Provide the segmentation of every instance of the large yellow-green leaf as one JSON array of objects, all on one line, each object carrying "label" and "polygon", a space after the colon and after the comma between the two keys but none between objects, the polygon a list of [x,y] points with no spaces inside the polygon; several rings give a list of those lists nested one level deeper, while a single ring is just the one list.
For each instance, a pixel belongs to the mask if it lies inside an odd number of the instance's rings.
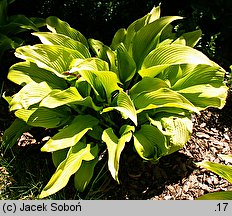
[{"label": "large yellow-green leaf", "polygon": [[41,151],[51,152],[73,146],[90,130],[92,130],[93,127],[98,124],[99,120],[90,115],[78,115],[70,124],[62,129],[56,134],[42,147]]},{"label": "large yellow-green leaf", "polygon": [[52,128],[56,128],[61,126],[68,122],[72,117],[70,110],[66,107],[61,107],[54,109],[50,109],[43,107],[39,107],[41,108],[34,108],[30,110],[22,109],[18,110],[15,112],[15,116],[24,121],[29,125],[32,126],[37,127]]},{"label": "large yellow-green leaf", "polygon": [[133,39],[132,43],[133,43],[132,47],[133,57],[136,63],[139,68],[141,66],[144,59],[152,50],[156,48],[156,47],[159,42],[159,38],[161,34],[163,29],[168,25],[175,20],[181,19],[181,17],[175,16],[169,16],[167,17],[163,17],[156,20],[141,28],[137,33]]},{"label": "large yellow-green leaf", "polygon": [[61,78],[56,75],[52,72],[48,70],[40,68],[34,63],[27,61],[23,62],[21,62],[17,63],[10,67],[8,75],[8,79],[15,83],[20,85],[24,85],[34,81],[35,82],[39,83],[43,81],[45,81],[47,84],[53,88],[59,88],[63,89],[67,87],[67,84],[64,79]]},{"label": "large yellow-green leaf", "polygon": [[184,75],[182,78],[178,79],[176,83],[172,87],[172,89],[180,93],[190,101],[197,107],[201,110],[206,108],[210,106],[213,107],[222,108],[225,104],[228,89],[224,82],[225,71],[221,68],[212,66],[204,65],[199,65],[191,68],[193,69],[190,72],[188,67],[186,70],[184,67],[182,71]]},{"label": "large yellow-green leaf", "polygon": [[114,110],[118,110],[121,113],[122,117],[126,119],[129,118],[133,121],[136,126],[137,124],[137,116],[135,107],[129,95],[128,95],[123,91],[119,91],[119,92],[115,99],[113,100],[115,100],[112,105],[113,106],[108,107],[103,109],[102,113],[107,112]]},{"label": "large yellow-green leaf", "polygon": [[150,12],[148,14],[148,23],[151,23],[160,18],[161,12],[160,3],[159,6],[154,6]]},{"label": "large yellow-green leaf", "polygon": [[132,99],[133,99],[139,95],[140,93],[145,92],[149,92],[153,91],[158,90],[161,88],[167,88],[169,87],[167,83],[164,81],[158,78],[146,77],[145,76],[142,80],[137,83],[129,90],[129,94]]},{"label": "large yellow-green leaf", "polygon": [[36,44],[38,45],[30,46],[25,46],[17,48],[16,51],[15,55],[19,58],[35,63],[39,67],[46,69],[53,72],[58,76],[63,77],[62,73],[67,71],[73,59],[79,58],[84,59],[85,57],[78,51],[58,45],[52,45]]},{"label": "large yellow-green leaf", "polygon": [[169,113],[170,114],[165,113],[161,113],[159,114],[153,118],[148,117],[149,120],[152,125],[157,126],[162,133],[168,137],[167,141],[168,149],[169,147],[168,154],[170,154],[182,148],[186,144],[190,137],[192,133],[193,124],[192,123],[191,119],[188,117],[179,116]]},{"label": "large yellow-green leaf", "polygon": [[100,71],[82,70],[84,71],[79,71],[80,75],[89,83],[94,90],[97,96],[99,96],[103,99],[108,101],[106,102],[110,102],[112,94],[114,91],[122,89],[117,84],[120,83],[120,82],[117,76],[114,72],[108,71]]},{"label": "large yellow-green leaf", "polygon": [[177,39],[173,42],[175,44],[180,42],[180,44],[186,45],[192,47],[193,47],[197,44],[200,39],[202,35],[202,31],[200,30],[194,30],[196,31],[188,32],[187,32],[183,34]]},{"label": "large yellow-green leaf", "polygon": [[97,58],[89,58],[85,59],[78,59],[74,60],[70,66],[71,69],[70,70],[71,73],[77,73],[77,75],[79,71],[84,70],[102,71],[107,71],[109,70],[109,66],[107,62],[101,59]]},{"label": "large yellow-green leaf", "polygon": [[132,46],[133,48],[132,43],[133,39],[138,31],[144,26],[147,24],[148,16],[149,15],[145,15],[145,16],[137,20],[136,20],[131,24],[129,26],[126,31],[127,31],[126,37],[123,43],[124,43],[125,46],[131,56],[132,56]]},{"label": "large yellow-green leaf", "polygon": [[92,150],[92,152],[91,152],[95,159],[88,161],[82,161],[82,163],[80,167],[77,171],[74,176],[74,185],[77,190],[81,192],[83,192],[86,188],[90,181],[93,176],[94,173],[94,169],[98,161],[98,148],[96,145]]},{"label": "large yellow-green leaf", "polygon": [[177,81],[172,87],[172,89],[177,91],[182,89],[196,85],[204,84],[208,84],[217,85],[217,84],[222,85],[224,80],[225,72],[222,68],[214,66],[205,65],[199,64],[201,65],[188,65],[188,67],[182,67],[183,77],[180,77]]},{"label": "large yellow-green leaf", "polygon": [[117,71],[116,64],[116,56],[115,52],[112,51],[110,47],[107,46],[100,41],[99,40],[89,39],[89,43],[93,51],[96,55],[96,57],[97,57],[107,62],[110,66],[110,70],[113,71]]},{"label": "large yellow-green leaf", "polygon": [[55,193],[61,189],[66,186],[71,176],[72,175],[79,169],[81,165],[83,160],[85,161],[89,161],[94,159],[95,158],[93,154],[91,152],[91,145],[80,142],[75,145],[75,146],[71,147],[66,158],[63,162],[61,162],[56,171],[53,175],[48,183],[43,190],[39,196],[39,198],[43,198],[50,195]]},{"label": "large yellow-green leaf", "polygon": [[181,64],[203,64],[211,66],[218,66],[213,62],[206,56],[201,52],[191,47],[178,44],[172,44],[170,45],[161,46],[149,53],[144,60],[140,72],[139,70],[139,74],[143,77],[145,76],[154,77],[156,76],[165,69],[171,66]]},{"label": "large yellow-green leaf", "polygon": [[13,147],[14,143],[15,145],[18,139],[25,131],[29,130],[30,126],[28,126],[25,122],[20,119],[16,118],[13,122],[10,127],[5,130],[3,135],[2,138],[2,144],[6,149],[9,148]]},{"label": "large yellow-green leaf", "polygon": [[206,194],[197,198],[197,200],[232,200],[232,191],[221,191],[219,192],[215,192]]},{"label": "large yellow-green leaf", "polygon": [[40,107],[44,107],[53,108],[58,107],[64,105],[73,104],[80,105],[93,108],[94,109],[97,111],[102,109],[102,107],[99,107],[95,105],[90,96],[88,96],[84,98],[82,97],[75,87],[71,87],[67,89],[62,91],[60,90],[53,90],[48,96],[43,99],[39,105]]},{"label": "large yellow-green leaf", "polygon": [[117,32],[116,32],[114,36],[110,47],[114,50],[116,50],[119,45],[124,42],[127,32],[128,31],[124,28],[119,29]]},{"label": "large yellow-green leaf", "polygon": [[201,85],[197,85],[186,88],[178,91],[178,92],[190,101],[200,110],[206,109],[206,108],[210,107],[223,108],[226,102],[227,95],[228,89],[226,85],[224,84],[220,85],[216,85],[205,84]]},{"label": "large yellow-green leaf", "polygon": [[54,16],[51,16],[46,19],[46,22],[48,29],[54,33],[57,33],[65,35],[75,40],[79,41],[83,44],[88,48],[88,42],[84,36],[80,32],[75,29],[71,27],[70,26],[67,22],[65,22]]},{"label": "large yellow-green leaf", "polygon": [[221,164],[213,162],[205,161],[201,161],[203,162],[197,162],[196,165],[199,166],[200,166],[212,172],[213,172],[221,177],[225,179],[229,182],[232,183],[232,166]]},{"label": "large yellow-green leaf", "polygon": [[118,72],[119,78],[122,83],[124,83],[132,79],[135,74],[136,70],[136,65],[132,57],[131,57],[122,42],[118,47],[117,50],[117,56]]},{"label": "large yellow-green leaf", "polygon": [[138,113],[143,111],[146,110],[159,108],[164,107],[169,107],[180,108],[199,113],[198,109],[189,101],[184,97],[180,94],[167,88],[162,88],[160,89],[155,91],[147,92],[143,92],[133,99],[133,101]]},{"label": "large yellow-green leaf", "polygon": [[125,125],[121,127],[121,137],[119,138],[116,136],[112,128],[108,128],[104,130],[102,136],[102,140],[106,143],[108,152],[108,167],[110,171],[113,178],[119,183],[118,174],[119,168],[120,156],[125,146],[126,142],[128,142],[130,141],[132,137],[132,133],[133,133],[135,129],[133,126]]},{"label": "large yellow-green leaf", "polygon": [[31,82],[25,86],[16,94],[14,96],[10,103],[10,111],[16,110],[19,109],[28,109],[30,106],[39,102],[49,94],[52,90],[47,84],[46,82],[37,83],[33,82]]},{"label": "large yellow-green leaf", "polygon": [[69,37],[65,35],[61,34],[54,33],[48,32],[35,32],[37,33],[33,33],[33,35],[38,36],[43,44],[50,45],[59,45],[75,50],[79,51],[85,58],[87,58],[91,57],[91,55],[89,51],[85,45],[80,42]]},{"label": "large yellow-green leaf", "polygon": [[140,29],[148,24],[153,22],[159,18],[160,18],[160,6],[156,7],[155,5],[150,12],[144,16],[136,20],[131,24],[129,26],[126,31],[127,32],[126,37],[123,43],[124,43],[125,47],[126,47],[130,54],[132,54],[132,42],[135,36]]},{"label": "large yellow-green leaf", "polygon": [[152,161],[153,162],[157,162],[158,159],[162,156],[166,155],[168,152],[168,148],[166,138],[158,128],[154,126],[146,124],[145,124],[143,125],[142,125],[140,130],[136,131],[133,135],[134,139],[134,145],[137,152],[143,159]]}]

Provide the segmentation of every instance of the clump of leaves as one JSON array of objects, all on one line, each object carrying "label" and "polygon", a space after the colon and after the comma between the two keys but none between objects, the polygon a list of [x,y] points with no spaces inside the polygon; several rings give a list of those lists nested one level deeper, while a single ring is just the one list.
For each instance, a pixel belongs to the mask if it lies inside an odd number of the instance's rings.
[{"label": "clump of leaves", "polygon": [[39,18],[29,18],[21,14],[10,16],[7,15],[7,9],[9,5],[15,1],[16,0],[0,0],[0,59],[6,50],[14,49],[20,46],[24,43],[23,39],[19,36],[19,32],[20,33],[31,30],[34,31],[39,31],[39,27],[43,26],[44,24],[44,20]]},{"label": "clump of leaves", "polygon": [[79,191],[83,191],[91,180],[96,165],[100,159],[101,153],[108,151],[108,168],[113,178],[119,182],[119,164],[121,154],[126,145],[133,145],[136,152],[145,160],[155,163],[163,156],[170,154],[182,148],[190,137],[192,130],[191,113],[198,113],[209,106],[220,108],[224,106],[227,93],[227,88],[224,82],[225,71],[202,53],[193,48],[201,36],[201,32],[197,31],[186,33],[179,37],[172,31],[171,23],[182,18],[178,16],[160,17],[160,7],[154,7],[150,13],[132,23],[127,29],[122,28],[117,31],[110,47],[97,40],[91,39],[87,40],[80,32],[72,28],[65,22],[53,16],[46,19],[46,23],[50,32],[38,32],[33,34],[41,39],[42,44],[21,47],[16,50],[16,57],[26,60],[11,66],[8,77],[12,81],[23,86],[19,92],[11,97],[5,97],[9,103],[10,111],[15,112],[16,119],[4,135],[4,141],[6,145],[11,146],[15,143],[19,136],[30,127],[56,128],[58,132],[45,143],[41,150],[45,152],[51,152],[54,164],[58,168],[39,196],[42,198],[57,192],[67,184],[73,174],[75,186]]}]

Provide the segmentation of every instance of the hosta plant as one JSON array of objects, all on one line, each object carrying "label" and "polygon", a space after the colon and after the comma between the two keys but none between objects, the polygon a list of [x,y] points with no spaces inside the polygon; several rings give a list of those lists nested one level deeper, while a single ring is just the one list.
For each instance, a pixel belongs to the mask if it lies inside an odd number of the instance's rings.
[{"label": "hosta plant", "polygon": [[155,164],[161,157],[172,153],[182,148],[191,136],[192,129],[191,114],[194,112],[198,113],[208,107],[223,108],[227,94],[227,88],[223,82],[225,72],[222,68],[199,51],[193,48],[202,35],[200,30],[183,34],[178,38],[173,31],[171,23],[182,18],[178,16],[160,17],[160,7],[154,7],[150,13],[132,23],[127,29],[119,29],[113,38],[112,43],[108,46],[95,39],[87,39],[78,31],[65,22],[54,16],[47,18],[46,22],[49,32],[38,32],[33,34],[41,40],[41,44],[17,48],[15,55],[23,61],[11,66],[8,76],[10,80],[22,86],[21,90],[11,97],[5,97],[9,103],[10,111],[14,112],[16,119],[4,135],[4,143],[9,146],[13,145],[22,133],[32,127],[54,128],[58,132],[45,143],[41,150],[45,152],[51,152],[54,164],[57,168],[53,176],[40,194],[41,199],[54,193],[65,187],[72,175],[74,175],[74,184],[78,191],[83,191],[91,180],[96,165],[105,151],[108,158],[108,168],[113,178],[119,182],[119,167],[120,157],[126,145],[132,145],[140,157]]}]

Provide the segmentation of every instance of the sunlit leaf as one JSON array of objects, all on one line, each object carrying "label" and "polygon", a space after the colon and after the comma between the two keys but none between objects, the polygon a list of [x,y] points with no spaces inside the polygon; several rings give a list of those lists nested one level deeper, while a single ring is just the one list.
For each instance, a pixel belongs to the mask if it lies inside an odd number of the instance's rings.
[{"label": "sunlit leaf", "polygon": [[105,129],[102,135],[102,140],[106,143],[108,152],[108,166],[112,176],[115,180],[119,182],[118,175],[119,168],[120,156],[125,146],[126,142],[128,142],[131,140],[132,136],[132,132],[134,131],[134,127],[127,125],[126,125],[121,128],[122,132],[121,133],[121,137],[119,138],[116,136],[112,128]]},{"label": "sunlit leaf", "polygon": [[86,59],[78,59],[74,60],[70,66],[70,72],[73,73],[77,72],[78,73],[79,71],[86,70],[101,71],[105,71],[109,70],[109,66],[107,62],[101,59],[97,58],[88,58]]},{"label": "sunlit leaf", "polygon": [[161,10],[160,5],[158,6],[154,6],[151,11],[150,11],[148,15],[149,15],[148,18],[149,16],[148,23],[151,23],[160,18]]},{"label": "sunlit leaf", "polygon": [[197,198],[197,200],[232,200],[232,191],[221,191],[219,192],[214,192],[206,194]]},{"label": "sunlit leaf", "polygon": [[33,82],[31,82],[25,86],[16,94],[14,96],[10,103],[10,109],[11,111],[19,109],[28,109],[30,106],[39,102],[49,94],[52,90],[47,84],[46,82],[37,83]]},{"label": "sunlit leaf", "polygon": [[153,22],[159,18],[160,18],[160,6],[154,6],[150,12],[144,16],[136,20],[131,24],[129,26],[127,29],[127,34],[124,42],[123,42],[125,46],[129,52],[131,55],[132,53],[132,44],[133,46],[132,42],[135,36],[139,30],[148,24]]},{"label": "sunlit leaf", "polygon": [[84,59],[85,58],[79,51],[71,49],[58,45],[52,45],[36,44],[38,45],[30,46],[25,46],[17,48],[16,51],[15,55],[19,58],[35,63],[39,67],[49,70],[53,72],[58,76],[63,77],[62,73],[68,70],[71,63],[73,59],[78,58]]},{"label": "sunlit leaf", "polygon": [[115,99],[115,103],[112,104],[113,106],[108,107],[104,109],[103,109],[102,113],[114,110],[118,110],[121,113],[122,117],[126,119],[129,118],[133,121],[136,126],[137,124],[137,116],[135,107],[132,101],[128,95],[125,92],[121,91],[120,91],[118,95],[117,95]]},{"label": "sunlit leaf", "polygon": [[40,107],[44,107],[53,108],[58,107],[64,105],[73,104],[80,105],[93,108],[93,109],[97,110],[101,110],[102,108],[95,105],[90,96],[83,98],[80,94],[75,87],[71,87],[67,89],[62,91],[60,90],[53,90],[48,96],[43,99],[39,105]]},{"label": "sunlit leaf", "polygon": [[33,35],[38,36],[43,44],[48,45],[60,45],[71,49],[76,50],[82,54],[85,58],[88,58],[92,56],[86,46],[82,44],[82,43],[67,36],[62,34],[53,33],[47,32],[35,32],[37,33],[33,33]]},{"label": "sunlit leaf", "polygon": [[120,81],[124,83],[132,79],[136,72],[136,65],[132,57],[131,57],[123,44],[120,44],[117,49],[117,53],[118,67],[118,72],[120,80]]},{"label": "sunlit leaf", "polygon": [[186,88],[178,91],[178,92],[190,101],[200,110],[207,109],[205,108],[212,107],[223,108],[226,102],[226,97],[228,89],[225,85],[223,86],[218,85],[214,86],[209,84],[204,84],[206,85],[197,85]]},{"label": "sunlit leaf", "polygon": [[154,91],[148,92],[144,92],[138,95],[133,101],[138,113],[143,111],[146,110],[159,108],[164,107],[171,107],[180,108],[199,113],[198,109],[189,101],[184,97],[176,92],[166,88],[161,88],[161,89]]},{"label": "sunlit leaf", "polygon": [[184,42],[184,45],[191,46],[189,47],[194,47],[198,42],[201,38],[202,34],[202,31],[200,30],[194,30],[196,31],[188,32],[187,32],[181,35],[182,36],[178,38],[174,43],[176,43],[176,41],[181,40],[185,41]]},{"label": "sunlit leaf", "polygon": [[120,29],[116,32],[114,36],[110,47],[114,50],[116,50],[120,44],[121,43],[123,43],[125,39],[127,33],[126,29],[122,28]]},{"label": "sunlit leaf", "polygon": [[159,47],[150,52],[146,57],[143,62],[141,69],[139,73],[142,77],[146,76],[153,77],[157,76],[160,72],[169,67],[178,64],[203,64],[211,66],[217,66],[216,63],[212,62],[209,58],[199,51],[190,47],[182,45],[176,44],[170,44],[172,45],[167,45]]},{"label": "sunlit leaf", "polygon": [[43,107],[39,108],[35,108],[30,110],[21,109],[15,112],[15,116],[24,121],[29,125],[32,126],[36,127],[53,128],[59,127],[63,125],[69,121],[72,117],[70,110],[66,107],[61,107],[54,109],[50,109]]},{"label": "sunlit leaf", "polygon": [[95,71],[87,70],[89,71],[84,70],[86,71],[79,71],[80,75],[89,83],[94,90],[96,94],[97,95],[101,97],[103,99],[107,99],[108,103],[109,101],[110,103],[111,95],[114,91],[122,89],[117,84],[120,83],[120,82],[117,76],[114,72],[108,71]]},{"label": "sunlit leaf", "polygon": [[191,72],[187,72],[183,71],[186,75],[182,78],[181,78],[173,85],[172,89],[180,93],[190,101],[197,107],[200,109],[204,109],[210,106],[213,107],[221,108],[225,105],[228,88],[226,86],[223,82],[225,72],[221,68],[217,67],[213,67],[205,65],[198,65],[191,70]]},{"label": "sunlit leaf", "polygon": [[116,56],[115,52],[112,51],[110,47],[107,46],[100,41],[99,40],[89,39],[89,42],[90,46],[97,57],[105,61],[110,65],[110,69],[111,71],[115,71],[117,70],[116,65]]},{"label": "sunlit leaf", "polygon": [[67,84],[64,79],[61,78],[57,76],[52,72],[45,69],[39,68],[36,64],[31,62],[25,61],[26,62],[21,62],[17,63],[10,67],[8,75],[8,79],[17,84],[22,85],[28,84],[33,81],[39,83],[43,81],[44,81],[50,86],[53,88],[60,88],[62,89],[67,87]]},{"label": "sunlit leaf", "polygon": [[67,126],[62,129],[56,134],[42,147],[41,151],[51,152],[69,147],[73,146],[90,130],[96,125],[97,125],[99,121],[95,118],[93,116],[87,115],[79,115]]},{"label": "sunlit leaf", "polygon": [[205,161],[201,162],[197,162],[196,165],[199,166],[200,166],[212,172],[213,172],[221,177],[225,179],[231,183],[232,183],[232,166],[230,166],[226,165],[213,162]]},{"label": "sunlit leaf", "polygon": [[164,113],[159,113],[154,118],[148,118],[151,124],[158,127],[161,132],[168,137],[167,141],[168,149],[169,147],[168,154],[170,154],[182,148],[186,144],[190,137],[192,133],[192,131],[193,125],[191,120],[190,117],[185,117],[179,116],[169,113],[170,114]]},{"label": "sunlit leaf", "polygon": [[70,177],[79,169],[81,165],[83,160],[88,161],[93,160],[94,158],[93,154],[91,152],[91,145],[89,144],[85,144],[81,142],[80,142],[75,145],[75,146],[71,147],[66,158],[63,162],[61,162],[56,171],[53,175],[48,183],[43,190],[39,196],[41,198],[43,198],[50,195],[55,193],[67,185],[68,182]]},{"label": "sunlit leaf", "polygon": [[154,21],[155,22],[150,23],[147,25],[141,28],[135,36],[133,40],[133,49],[132,47],[133,53],[133,57],[138,67],[140,67],[145,57],[154,49],[155,49],[159,41],[159,37],[163,29],[169,24],[175,20],[181,19],[181,17],[175,16],[172,16],[168,17],[163,17]]},{"label": "sunlit leaf", "polygon": [[54,16],[51,16],[47,18],[46,21],[48,29],[54,33],[57,33],[65,35],[75,40],[79,41],[87,47],[88,47],[88,43],[85,37],[80,32],[75,29],[71,27],[70,26],[67,22],[65,22]]},{"label": "sunlit leaf", "polygon": [[167,83],[164,81],[158,78],[146,77],[145,77],[140,81],[138,82],[130,89],[129,94],[131,97],[133,99],[139,95],[141,93],[145,92],[149,92],[153,91],[158,90],[161,88],[167,88],[169,87]]}]

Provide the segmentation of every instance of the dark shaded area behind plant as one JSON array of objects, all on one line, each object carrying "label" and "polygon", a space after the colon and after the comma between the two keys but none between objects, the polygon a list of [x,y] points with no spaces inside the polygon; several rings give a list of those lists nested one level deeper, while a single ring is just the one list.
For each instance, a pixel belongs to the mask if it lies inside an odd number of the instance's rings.
[{"label": "dark shaded area behind plant", "polygon": [[116,30],[123,27],[127,27],[129,23],[147,13],[155,5],[162,4],[162,16],[167,15],[180,15],[185,17],[186,19],[182,20],[179,29],[180,33],[194,30],[199,27],[203,32],[203,37],[198,47],[202,51],[208,56],[228,70],[228,67],[231,63],[232,55],[230,49],[232,46],[231,36],[232,37],[232,0],[179,0],[175,1],[167,0],[126,0],[128,1],[120,0],[97,0],[67,0],[59,1],[59,5],[56,0],[33,0],[33,4],[28,4],[28,0],[17,0],[10,6],[10,13],[15,14],[22,13],[29,17],[36,16],[45,18],[51,15],[54,15],[67,22],[72,26],[80,31],[85,35],[103,41],[108,44]]}]

